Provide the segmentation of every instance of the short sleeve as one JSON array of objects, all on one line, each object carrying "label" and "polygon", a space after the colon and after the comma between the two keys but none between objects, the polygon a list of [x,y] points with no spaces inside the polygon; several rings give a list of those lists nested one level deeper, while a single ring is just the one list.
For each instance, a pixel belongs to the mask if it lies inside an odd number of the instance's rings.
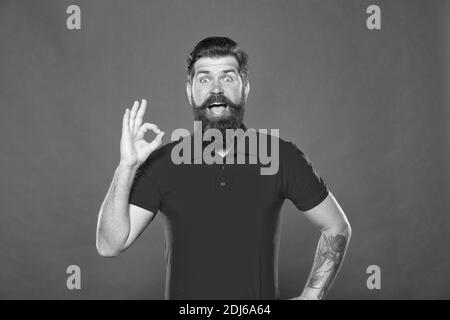
[{"label": "short sleeve", "polygon": [[150,211],[156,214],[160,207],[161,198],[160,191],[156,183],[147,172],[148,166],[145,161],[144,164],[139,167],[136,173],[130,192],[129,203]]},{"label": "short sleeve", "polygon": [[305,153],[298,149],[296,145],[288,141],[285,145],[285,152],[281,155],[283,156],[281,168],[281,178],[282,196],[285,198],[290,199],[297,208],[302,211],[310,210],[320,203],[327,197],[329,190],[324,180],[317,173],[313,167],[312,163]]}]

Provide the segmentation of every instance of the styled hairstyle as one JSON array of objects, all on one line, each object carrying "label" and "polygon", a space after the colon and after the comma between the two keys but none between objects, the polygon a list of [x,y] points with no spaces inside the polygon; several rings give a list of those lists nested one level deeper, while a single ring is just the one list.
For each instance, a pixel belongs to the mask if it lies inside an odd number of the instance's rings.
[{"label": "styled hairstyle", "polygon": [[215,57],[234,56],[238,62],[239,68],[238,70],[244,84],[248,82],[248,55],[243,50],[239,48],[238,43],[227,37],[207,37],[199,42],[194,48],[186,60],[186,65],[187,79],[190,83],[194,75],[194,63],[201,58],[206,57],[214,58]]}]

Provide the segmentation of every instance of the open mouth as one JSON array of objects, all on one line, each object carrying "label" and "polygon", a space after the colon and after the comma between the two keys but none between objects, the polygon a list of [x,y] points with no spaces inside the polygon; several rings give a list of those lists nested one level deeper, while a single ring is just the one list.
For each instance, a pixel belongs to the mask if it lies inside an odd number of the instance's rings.
[{"label": "open mouth", "polygon": [[218,116],[219,116],[225,113],[225,112],[228,108],[228,105],[223,103],[214,103],[208,106],[208,110],[210,110],[213,115]]}]

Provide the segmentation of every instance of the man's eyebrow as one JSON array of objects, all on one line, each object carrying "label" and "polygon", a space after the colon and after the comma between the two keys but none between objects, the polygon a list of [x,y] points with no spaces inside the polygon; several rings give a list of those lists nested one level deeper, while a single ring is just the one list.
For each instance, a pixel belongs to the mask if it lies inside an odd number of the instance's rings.
[{"label": "man's eyebrow", "polygon": [[[220,72],[224,74],[225,73],[233,72],[236,73],[238,72],[234,69],[225,69],[227,70],[223,70]],[[200,74],[208,74],[211,72],[207,70],[199,70],[198,72],[197,70],[197,75]]]},{"label": "man's eyebrow", "polygon": [[228,70],[223,70],[222,73],[227,73],[232,72],[237,73],[235,69],[226,69]]}]

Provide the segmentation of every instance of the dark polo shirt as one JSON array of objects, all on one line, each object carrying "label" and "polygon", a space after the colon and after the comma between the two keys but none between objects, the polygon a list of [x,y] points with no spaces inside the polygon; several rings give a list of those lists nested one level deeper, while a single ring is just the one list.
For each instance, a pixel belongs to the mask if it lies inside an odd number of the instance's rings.
[{"label": "dark polo shirt", "polygon": [[[194,164],[195,154],[191,148],[191,164],[174,164],[171,157],[172,150],[181,140],[168,143],[151,154],[137,172],[130,194],[130,203],[155,213],[159,211],[163,214],[166,238],[165,252],[167,265],[166,274],[166,299],[279,299],[278,280],[278,253],[280,234],[281,208],[285,198],[290,199],[299,210],[305,211],[314,207],[327,197],[329,190],[323,179],[316,173],[306,155],[293,144],[279,138],[279,169],[274,175],[261,175],[260,167],[268,167],[259,161],[255,164],[250,164],[250,158],[259,158],[247,144],[245,150],[230,151],[235,159],[243,152],[247,164],[227,164],[225,160],[223,164]],[[258,141],[265,134],[257,132]],[[191,133],[191,147],[194,148],[194,139]],[[271,139],[266,135],[269,148]]]}]

